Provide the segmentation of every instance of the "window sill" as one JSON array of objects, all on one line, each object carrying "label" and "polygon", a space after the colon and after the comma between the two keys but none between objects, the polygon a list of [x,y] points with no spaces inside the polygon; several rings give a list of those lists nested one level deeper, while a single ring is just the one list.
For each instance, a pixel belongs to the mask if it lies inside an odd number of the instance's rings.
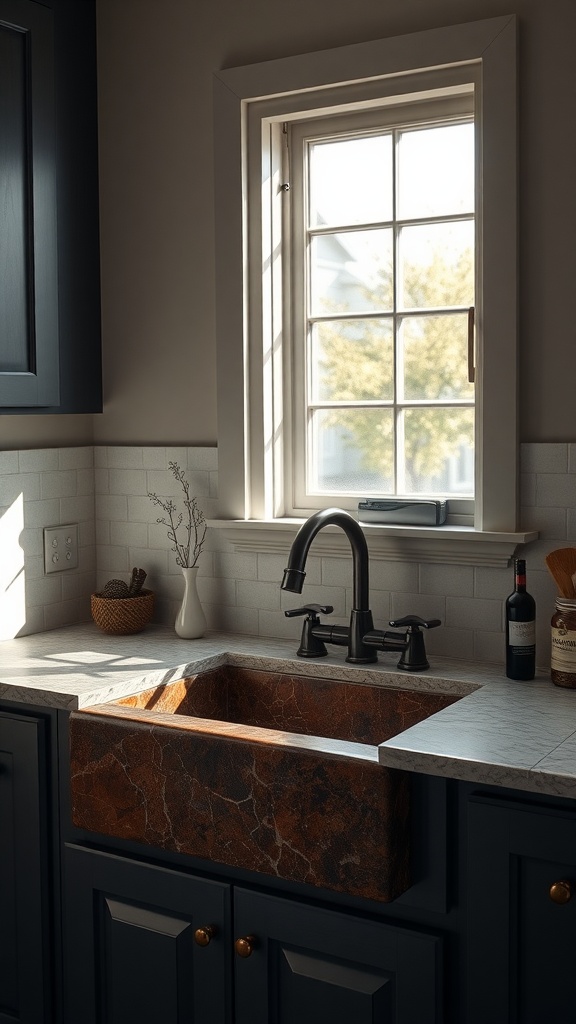
[{"label": "window sill", "polygon": [[[393,561],[471,565],[501,568],[507,567],[518,546],[538,539],[537,531],[517,532],[482,532],[465,526],[444,526],[432,528],[403,526],[385,526],[362,524],[371,559]],[[210,528],[221,530],[236,552],[287,553],[296,533],[305,520],[288,518],[272,520],[208,520]],[[313,544],[315,554],[327,556],[346,557],[351,553],[348,540],[338,527],[328,526],[315,536]]]}]

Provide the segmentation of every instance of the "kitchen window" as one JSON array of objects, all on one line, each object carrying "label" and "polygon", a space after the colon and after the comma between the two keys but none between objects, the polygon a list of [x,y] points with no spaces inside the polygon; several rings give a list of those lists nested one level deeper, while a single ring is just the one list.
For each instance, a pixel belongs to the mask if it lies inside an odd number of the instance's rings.
[{"label": "kitchen window", "polygon": [[[288,529],[316,508],[337,505],[354,509],[360,497],[383,493],[450,497],[452,531],[403,531],[401,546],[417,538],[419,560],[426,560],[427,539],[436,549],[433,560],[465,560],[473,550],[476,564],[505,564],[517,544],[529,536],[517,533],[517,421],[516,22],[510,16],[227,70],[214,75],[217,298],[216,302],[219,423],[219,481],[222,518],[239,528]],[[444,152],[443,173],[423,192],[415,173],[432,167],[437,152]],[[369,530],[385,552],[388,529]],[[381,189],[369,196],[377,162]],[[262,534],[247,542],[261,550]],[[490,552],[477,543],[489,534]]]},{"label": "kitchen window", "polygon": [[283,379],[284,403],[290,406],[293,429],[286,443],[284,495],[295,513],[331,502],[354,509],[362,496],[450,497],[452,510],[469,511],[474,492],[474,437],[473,330],[475,278],[475,133],[472,89],[457,88],[454,94],[435,94],[381,109],[282,124],[286,171],[282,193],[288,229],[282,233],[289,279],[277,300],[289,300],[284,331],[292,372]]}]

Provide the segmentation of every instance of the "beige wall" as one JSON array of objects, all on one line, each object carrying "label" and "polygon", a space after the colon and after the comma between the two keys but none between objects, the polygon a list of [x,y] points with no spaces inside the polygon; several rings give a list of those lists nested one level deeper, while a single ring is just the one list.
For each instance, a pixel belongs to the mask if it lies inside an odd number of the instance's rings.
[{"label": "beige wall", "polygon": [[[576,279],[576,204],[574,198],[576,79],[573,70],[576,17],[576,0],[379,0],[230,0],[97,0],[99,67],[103,321],[105,410],[92,420],[93,441],[98,444],[174,444],[209,445],[218,441],[215,393],[211,71],[217,69],[464,21],[517,13],[520,27],[520,100],[521,440],[555,441],[576,439],[573,295]],[[28,446],[67,443],[54,435],[54,417],[15,417]],[[79,418],[64,417],[72,444]]]}]

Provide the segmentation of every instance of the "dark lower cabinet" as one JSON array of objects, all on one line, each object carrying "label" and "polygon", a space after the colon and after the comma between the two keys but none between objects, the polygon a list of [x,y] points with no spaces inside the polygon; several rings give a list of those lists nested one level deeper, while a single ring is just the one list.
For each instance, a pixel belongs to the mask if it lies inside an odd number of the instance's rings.
[{"label": "dark lower cabinet", "polygon": [[576,953],[576,818],[573,814],[479,797],[470,801],[468,811],[468,1024],[573,1024],[576,1019],[576,1002],[573,982]]},{"label": "dark lower cabinet", "polygon": [[225,1022],[230,1019],[227,1002],[231,990],[226,978],[226,954],[228,943],[230,886],[149,864],[68,846],[65,850],[64,940],[65,1020],[68,1024],[190,1024],[197,1021]]},{"label": "dark lower cabinet", "polygon": [[44,721],[1,712],[0,717],[0,1024],[47,1024],[52,1021],[51,997],[54,968],[51,928],[49,864],[50,860],[45,816],[46,798],[45,784],[46,776]]},{"label": "dark lower cabinet", "polygon": [[436,1024],[442,1021],[442,943],[439,937],[318,907],[237,888],[234,899],[236,951],[240,940],[240,951],[251,951],[249,956],[235,955],[236,1024],[363,1024]]},{"label": "dark lower cabinet", "polygon": [[208,1020],[218,1024],[364,1024],[439,1024],[442,1020],[442,942],[438,937],[336,911],[196,877],[184,873],[109,854],[67,846],[65,858],[65,928],[66,1024],[194,1024]]}]

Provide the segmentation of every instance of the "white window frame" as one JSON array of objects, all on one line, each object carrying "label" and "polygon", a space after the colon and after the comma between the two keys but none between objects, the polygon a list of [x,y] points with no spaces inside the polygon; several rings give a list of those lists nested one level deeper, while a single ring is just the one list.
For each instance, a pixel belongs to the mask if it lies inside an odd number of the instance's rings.
[{"label": "white window frame", "polygon": [[[291,259],[290,284],[293,292],[286,298],[292,312],[292,330],[283,333],[283,346],[287,350],[284,365],[293,368],[293,373],[285,372],[293,389],[288,396],[285,381],[273,382],[275,387],[282,387],[286,404],[297,411],[293,417],[293,426],[284,442],[284,507],[288,515],[305,516],[318,507],[319,494],[308,493],[306,481],[307,407],[305,382],[307,377],[305,336],[307,331],[306,304],[306,258],[305,199],[306,185],[303,179],[306,143],[309,138],[383,129],[398,130],[401,125],[411,127],[441,122],[474,121],[474,96],[478,68],[474,66],[474,83],[470,69],[442,70],[413,77],[408,84],[405,77],[402,83],[404,94],[401,100],[390,103],[388,97],[360,112],[356,110],[286,124],[286,131],[282,133],[290,141],[290,158],[285,177],[290,177],[290,189],[284,195],[292,227],[289,245]],[[473,524],[474,499],[450,497],[450,523]],[[336,500],[341,507],[356,512],[359,498],[365,496],[363,491],[353,495],[336,496]],[[471,212],[476,222],[481,207],[482,196],[477,194]],[[332,496],[327,496],[323,501],[333,503]],[[475,395],[468,404],[475,408]],[[415,87],[416,92],[405,92],[411,86]]]},{"label": "white window frame", "polygon": [[476,437],[475,526],[437,529],[366,527],[368,538],[381,557],[404,558],[407,553],[421,561],[472,561],[476,564],[506,565],[518,544],[534,539],[536,535],[518,532],[517,269],[517,122],[516,17],[507,16],[216,72],[214,76],[217,393],[218,399],[219,499],[222,524],[234,522],[231,539],[253,550],[285,550],[285,540],[277,531],[293,531],[300,523],[286,519],[280,474],[271,469],[283,461],[283,430],[290,430],[289,411],[284,409],[274,382],[287,371],[281,347],[282,314],[269,299],[271,289],[262,285],[268,274],[283,274],[279,261],[273,259],[281,228],[282,167],[274,141],[281,117],[307,117],[310,110],[339,111],[356,101],[381,103],[384,97],[413,91],[412,77],[447,69],[474,83],[478,146],[478,175],[482,182],[481,261],[476,274],[482,303],[477,303],[476,330],[483,337],[476,358],[476,398],[479,410]]}]

